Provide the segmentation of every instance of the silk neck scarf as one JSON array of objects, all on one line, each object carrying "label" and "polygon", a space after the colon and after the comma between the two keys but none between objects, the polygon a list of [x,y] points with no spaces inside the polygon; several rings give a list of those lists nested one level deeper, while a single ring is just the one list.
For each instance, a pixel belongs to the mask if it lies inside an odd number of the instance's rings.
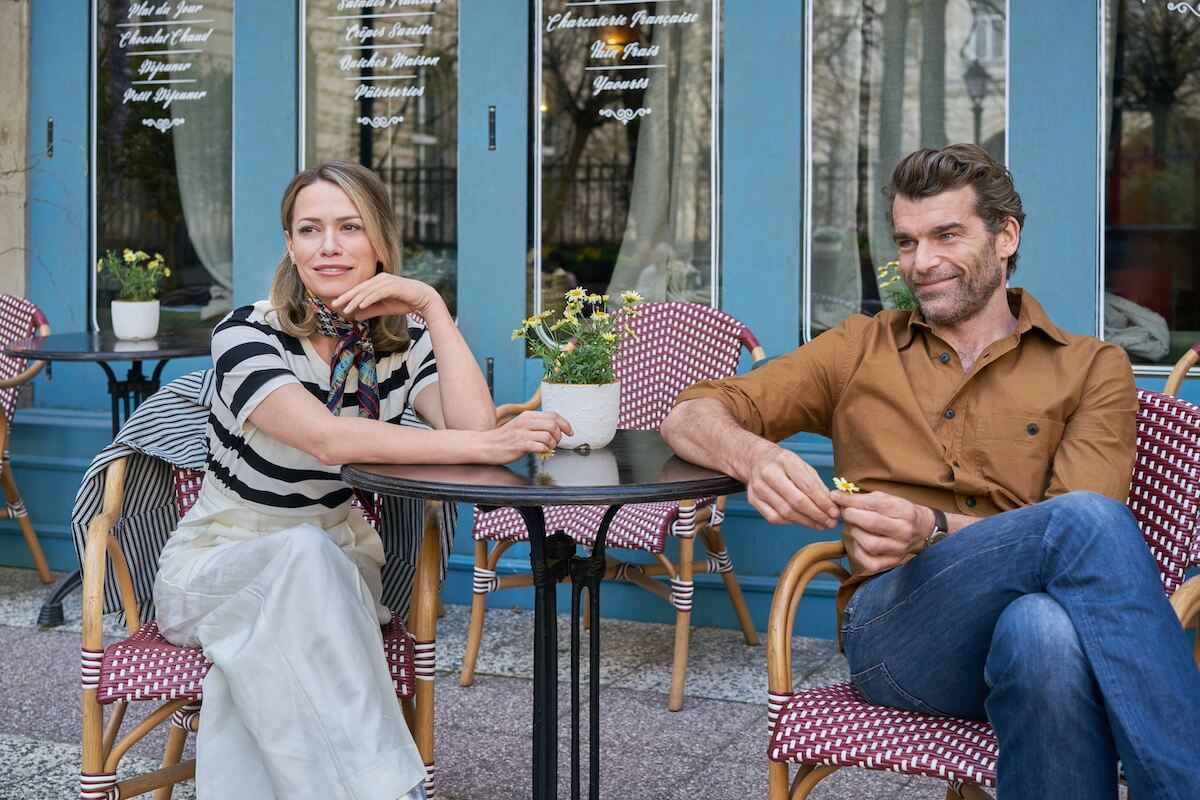
[{"label": "silk neck scarf", "polygon": [[375,361],[375,353],[367,321],[354,322],[329,309],[319,298],[310,293],[306,293],[306,300],[315,313],[318,333],[338,340],[330,365],[330,389],[326,407],[336,415],[340,415],[347,380],[351,367],[358,366],[357,393],[360,415],[373,419],[379,419],[380,410]]},{"label": "silk neck scarf", "polygon": [[[357,392],[359,415],[379,420],[380,409],[374,349],[367,321],[354,322],[331,310],[316,295],[306,292],[306,300],[315,313],[318,333],[338,340],[330,365],[330,389],[326,406],[335,415],[340,415],[349,371],[354,366],[358,367]],[[367,491],[355,488],[353,492],[363,511],[377,517],[378,509],[375,496]]]}]

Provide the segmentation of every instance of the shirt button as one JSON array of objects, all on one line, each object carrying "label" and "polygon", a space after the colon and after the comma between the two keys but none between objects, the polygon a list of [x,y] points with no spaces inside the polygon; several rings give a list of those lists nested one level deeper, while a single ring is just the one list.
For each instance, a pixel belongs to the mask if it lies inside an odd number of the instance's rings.
[{"label": "shirt button", "polygon": [[944,416],[947,420],[952,419],[956,416],[956,412],[952,409],[948,409],[944,412]]},{"label": "shirt button", "polygon": [[1027,427],[1027,433],[1032,436],[1038,434],[1040,429],[1036,423],[1030,423]]},{"label": "shirt button", "polygon": [[965,502],[966,506],[971,507],[969,508],[974,508],[976,504],[976,499],[973,497],[966,497]]},{"label": "shirt button", "polygon": [[950,362],[951,358],[948,352],[944,352],[940,354],[939,359],[941,363],[945,364]]}]

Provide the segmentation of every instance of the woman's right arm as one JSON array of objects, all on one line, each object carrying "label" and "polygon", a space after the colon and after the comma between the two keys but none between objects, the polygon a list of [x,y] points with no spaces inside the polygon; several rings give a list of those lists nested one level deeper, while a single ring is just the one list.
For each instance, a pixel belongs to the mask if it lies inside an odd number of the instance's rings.
[{"label": "woman's right arm", "polygon": [[505,464],[525,454],[552,450],[568,427],[566,421],[555,413],[528,411],[499,428],[483,431],[416,429],[365,418],[336,416],[299,384],[286,384],[273,390],[249,413],[248,422],[272,437],[312,456],[329,466],[351,463],[470,463]]}]

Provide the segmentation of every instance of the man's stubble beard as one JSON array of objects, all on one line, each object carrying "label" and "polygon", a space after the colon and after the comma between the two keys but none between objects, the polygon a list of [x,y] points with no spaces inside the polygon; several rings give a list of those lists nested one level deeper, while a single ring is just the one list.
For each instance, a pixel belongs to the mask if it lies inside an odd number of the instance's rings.
[{"label": "man's stubble beard", "polygon": [[[960,270],[959,283],[952,292],[956,301],[951,307],[940,312],[928,308],[921,301],[913,285],[906,281],[926,322],[939,325],[956,325],[972,318],[984,309],[1004,280],[1004,270],[992,242],[967,270]],[[938,299],[945,298],[944,292]]]}]

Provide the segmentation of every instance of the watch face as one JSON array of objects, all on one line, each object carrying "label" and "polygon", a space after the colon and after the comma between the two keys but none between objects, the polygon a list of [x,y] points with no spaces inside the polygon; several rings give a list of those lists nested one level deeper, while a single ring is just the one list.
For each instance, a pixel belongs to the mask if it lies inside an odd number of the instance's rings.
[{"label": "watch face", "polygon": [[932,545],[942,540],[948,535],[946,531],[942,530],[935,530],[928,538],[927,545]]}]

